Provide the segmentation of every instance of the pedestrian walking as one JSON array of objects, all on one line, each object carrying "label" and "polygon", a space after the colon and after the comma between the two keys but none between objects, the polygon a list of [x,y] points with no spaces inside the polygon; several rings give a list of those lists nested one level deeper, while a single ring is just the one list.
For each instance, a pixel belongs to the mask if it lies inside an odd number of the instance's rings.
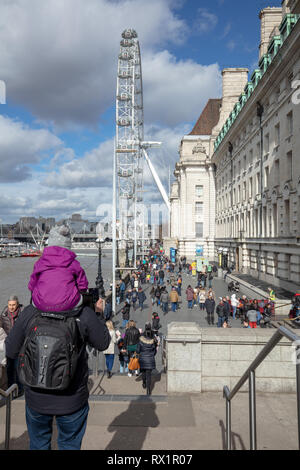
[{"label": "pedestrian walking", "polygon": [[120,284],[117,284],[116,287],[116,304],[119,305],[120,303]]},{"label": "pedestrian walking", "polygon": [[[17,295],[11,295],[8,300],[7,305],[1,313],[0,318],[0,329],[3,329],[6,336],[9,334],[18,319],[23,307],[19,302]],[[11,359],[10,357],[6,357],[6,368],[7,376],[8,388],[16,382],[18,386],[18,395],[21,396],[24,391],[23,386],[19,380],[17,370],[17,365],[18,359]]]},{"label": "pedestrian walking", "polygon": [[246,315],[249,321],[249,324],[250,328],[256,328],[257,326],[257,311],[253,305],[249,305]]},{"label": "pedestrian walking", "polygon": [[236,319],[236,315],[237,307],[239,303],[238,299],[236,298],[236,294],[232,294],[231,297],[231,301],[232,313],[233,319]]},{"label": "pedestrian walking", "polygon": [[181,275],[179,275],[177,281],[177,291],[179,296],[181,297],[182,282],[182,278]]},{"label": "pedestrian walking", "polygon": [[129,303],[125,303],[125,304],[121,311],[122,315],[122,329],[125,329],[130,317],[130,309],[131,307]]},{"label": "pedestrian walking", "polygon": [[107,373],[107,377],[110,379],[112,376],[112,370],[114,362],[115,348],[115,344],[117,343],[118,339],[112,321],[109,320],[105,322],[108,329],[111,338],[110,343],[107,349],[102,352],[105,356],[106,365]]},{"label": "pedestrian walking", "polygon": [[150,323],[146,323],[144,333],[140,336],[136,351],[139,357],[140,368],[142,375],[142,384],[143,388],[147,390],[147,395],[151,395],[151,378],[152,370],[156,368],[155,359],[156,352],[157,348],[155,337]]},{"label": "pedestrian walking", "polygon": [[142,312],[143,308],[143,306],[145,299],[146,301],[146,296],[143,290],[141,289],[143,288],[139,288],[138,292],[137,296],[138,294],[139,307]]},{"label": "pedestrian walking", "polygon": [[120,373],[124,373],[122,372],[128,373],[128,364],[129,360],[127,352],[125,346],[124,338],[125,334],[121,335],[118,331],[116,332],[117,338],[117,345],[119,352],[119,353]]},{"label": "pedestrian walking", "polygon": [[215,305],[215,301],[212,296],[209,296],[205,301],[205,307],[207,314],[207,321],[209,325],[214,325],[214,317]]},{"label": "pedestrian walking", "polygon": [[160,299],[161,301],[162,309],[164,313],[164,314],[168,313],[168,307],[169,295],[165,287],[164,287],[161,293]]},{"label": "pedestrian walking", "polygon": [[216,312],[218,317],[218,322],[217,327],[219,328],[223,326],[223,324],[227,317],[227,311],[226,307],[222,298],[221,299],[219,303],[216,308]]},{"label": "pedestrian walking", "polygon": [[199,292],[199,304],[200,310],[204,310],[205,308],[205,302],[206,298],[205,293],[205,289],[201,288]]},{"label": "pedestrian walking", "polygon": [[124,300],[126,286],[124,280],[122,280],[120,286],[120,302],[123,302]]},{"label": "pedestrian walking", "polygon": [[213,275],[212,272],[209,272],[208,275],[208,287],[211,288],[212,288]]},{"label": "pedestrian walking", "polygon": [[272,307],[271,303],[267,303],[267,304],[264,309],[264,311],[262,315],[263,319],[263,324],[259,326],[266,328],[266,327],[270,328],[272,327],[271,323],[272,313]]},{"label": "pedestrian walking", "polygon": [[161,291],[159,286],[157,286],[155,290],[155,297],[157,305],[158,307],[160,304],[160,299]]},{"label": "pedestrian walking", "polygon": [[152,317],[152,329],[155,335],[158,336],[158,331],[161,327],[160,320],[159,316],[157,312],[153,312]]},{"label": "pedestrian walking", "polygon": [[135,288],[132,291],[132,293],[131,300],[134,311],[136,311],[136,306],[138,299],[138,294]]},{"label": "pedestrian walking", "polygon": [[175,287],[172,287],[172,289],[169,296],[170,301],[171,305],[171,308],[173,312],[177,312],[176,311],[178,307],[178,303],[179,297]]},{"label": "pedestrian walking", "polygon": [[[133,320],[129,320],[128,324],[126,326],[124,341],[124,344],[128,355],[129,361],[136,351],[136,348],[139,340],[140,334],[140,333],[136,326],[136,322]],[[133,375],[134,371],[130,370],[128,366],[128,376],[130,377]],[[137,376],[138,375],[138,371],[136,370],[135,372]]]},{"label": "pedestrian walking", "polygon": [[188,304],[188,309],[192,309],[193,308],[194,292],[193,287],[192,289],[191,285],[188,285],[187,289],[186,290],[186,297]]},{"label": "pedestrian walking", "polygon": [[[36,382],[34,387],[25,385],[26,420],[30,443],[30,450],[51,450],[51,443],[53,428],[53,420],[55,416],[58,433],[57,441],[59,450],[80,450],[82,441],[86,428],[89,409],[88,370],[88,363],[86,351],[87,344],[100,351],[107,349],[110,341],[110,334],[103,320],[101,320],[91,308],[82,306],[71,311],[64,311],[56,313],[56,317],[65,317],[64,323],[69,324],[74,316],[78,319],[76,326],[78,330],[78,345],[74,345],[73,351],[77,360],[71,372],[71,376],[64,373],[71,370],[64,361],[69,359],[60,346],[61,342],[54,342],[51,336],[51,331],[47,330],[49,350],[43,354],[53,352],[53,356],[48,357],[52,360],[44,363],[44,375],[40,374],[37,365],[41,359],[38,349],[34,349],[35,354],[31,354],[30,361],[23,364],[20,360],[20,368],[24,367],[24,376],[29,383]],[[34,334],[34,324],[41,324],[42,319],[33,305],[29,305],[22,311],[6,339],[5,344],[7,357],[13,360],[17,358],[22,348],[29,352],[27,339],[30,333],[30,344],[37,338]],[[49,320],[54,328],[53,322],[63,321],[44,316],[43,321]],[[56,297],[57,292],[52,291],[52,299]],[[51,295],[51,289],[47,286],[46,291]],[[43,328],[38,328],[40,336]],[[65,336],[65,342],[71,339]],[[63,368],[59,369],[60,364],[63,364]],[[55,361],[58,356],[60,362]],[[97,306],[100,310],[100,301]],[[55,281],[52,285],[56,286]]]},{"label": "pedestrian walking", "polygon": [[163,285],[164,281],[164,278],[165,274],[162,268],[161,270],[160,268],[159,273],[159,284],[162,285]]}]

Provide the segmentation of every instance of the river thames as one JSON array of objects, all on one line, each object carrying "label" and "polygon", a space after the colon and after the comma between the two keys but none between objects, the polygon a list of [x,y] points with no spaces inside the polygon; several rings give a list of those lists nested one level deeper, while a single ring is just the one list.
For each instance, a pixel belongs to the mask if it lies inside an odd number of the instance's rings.
[{"label": "river thames", "polygon": [[[0,258],[0,312],[7,304],[7,300],[10,295],[17,295],[21,304],[24,306],[29,305],[31,294],[27,287],[34,265],[38,259],[37,257],[30,258],[24,257],[18,257],[16,258]],[[89,287],[95,287],[95,282],[98,270],[98,256],[96,250],[81,250],[76,250],[78,260],[85,271],[89,282]],[[106,250],[102,252],[102,273],[104,281],[104,286],[106,290],[109,288],[112,277],[112,255],[111,250]],[[84,252],[89,255],[85,257]]]}]

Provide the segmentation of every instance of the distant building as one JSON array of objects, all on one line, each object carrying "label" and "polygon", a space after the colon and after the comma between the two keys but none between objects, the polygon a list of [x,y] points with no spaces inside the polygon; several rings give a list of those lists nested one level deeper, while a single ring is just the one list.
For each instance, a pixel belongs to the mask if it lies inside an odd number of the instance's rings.
[{"label": "distant building", "polygon": [[38,227],[39,230],[43,232],[49,232],[51,228],[55,225],[55,218],[44,218],[40,216],[38,217],[40,218],[32,217],[21,217],[16,225],[16,231],[20,233],[29,233],[31,229],[32,230],[36,229]]}]

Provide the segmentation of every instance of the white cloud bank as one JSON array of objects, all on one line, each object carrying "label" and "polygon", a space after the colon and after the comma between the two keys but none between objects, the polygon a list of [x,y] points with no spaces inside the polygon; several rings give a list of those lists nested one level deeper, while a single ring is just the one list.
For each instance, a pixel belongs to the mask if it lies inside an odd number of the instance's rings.
[{"label": "white cloud bank", "polygon": [[[96,129],[108,108],[114,107],[116,86],[117,62],[121,33],[125,28],[132,27],[136,29],[141,45],[144,93],[145,139],[162,140],[164,144],[162,150],[153,152],[153,160],[165,181],[169,164],[172,171],[178,156],[178,146],[183,135],[191,130],[189,123],[195,122],[209,98],[221,96],[221,76],[218,64],[202,65],[191,60],[180,60],[168,51],[168,46],[183,44],[189,33],[189,27],[174,10],[174,2],[167,0],[63,0],[42,1],[38,0],[0,0],[0,65],[1,77],[7,85],[7,101],[25,107],[44,129],[30,129],[26,124],[7,118],[0,118],[0,157],[1,161],[0,182],[28,181],[19,187],[22,198],[19,202],[19,215],[27,213],[57,216],[79,210],[83,213],[91,214],[102,200],[108,204],[111,197],[113,142],[99,132],[99,145],[80,156],[76,148],[68,148],[59,136],[63,130]],[[207,17],[207,11],[199,10],[198,19],[207,19],[212,29],[217,20],[211,16]],[[5,192],[8,198],[14,196],[11,188],[0,186],[0,195]],[[151,179],[145,171],[145,183],[151,185]],[[58,200],[55,196],[55,191],[65,191]],[[48,170],[45,174],[45,156]],[[102,121],[100,128],[106,130]],[[18,214],[15,206],[12,213]],[[36,169],[42,163],[44,167]]]}]

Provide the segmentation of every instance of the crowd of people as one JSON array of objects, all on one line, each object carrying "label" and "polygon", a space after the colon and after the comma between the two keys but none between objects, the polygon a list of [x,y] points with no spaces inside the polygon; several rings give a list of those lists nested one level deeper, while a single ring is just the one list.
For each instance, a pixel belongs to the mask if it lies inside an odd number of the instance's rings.
[{"label": "crowd of people", "polygon": [[[11,295],[0,317],[0,363],[6,363],[8,387],[17,382],[19,394],[25,393],[26,419],[30,442],[30,449],[51,449],[52,423],[55,416],[58,429],[58,447],[63,450],[80,449],[87,422],[89,408],[88,401],[88,349],[93,348],[105,354],[107,377],[111,380],[116,350],[119,358],[119,371],[131,377],[141,375],[142,385],[147,394],[151,395],[151,375],[156,366],[155,357],[161,342],[159,308],[165,316],[170,311],[177,312],[185,294],[188,309],[199,308],[200,314],[206,311],[208,324],[225,328],[230,326],[230,318],[239,318],[244,328],[269,327],[274,306],[271,298],[265,301],[247,298],[243,294],[240,298],[237,292],[221,297],[218,302],[213,288],[213,280],[217,267],[209,265],[195,275],[195,268],[183,257],[176,264],[158,251],[144,258],[127,280],[121,280],[116,286],[116,300],[122,316],[122,323],[112,313],[111,303],[100,298],[92,309],[85,305],[83,297],[88,287],[87,277],[71,249],[71,235],[66,225],[52,228],[49,236],[48,245],[35,265],[28,284],[31,295],[30,304],[23,309],[17,296]],[[143,311],[147,297],[144,289],[147,285],[152,307],[152,319],[139,328],[136,321],[132,319],[132,312]],[[300,295],[296,294],[292,299],[294,316],[300,316]],[[190,283],[183,292],[183,272]],[[61,331],[67,331],[63,338]]]}]

